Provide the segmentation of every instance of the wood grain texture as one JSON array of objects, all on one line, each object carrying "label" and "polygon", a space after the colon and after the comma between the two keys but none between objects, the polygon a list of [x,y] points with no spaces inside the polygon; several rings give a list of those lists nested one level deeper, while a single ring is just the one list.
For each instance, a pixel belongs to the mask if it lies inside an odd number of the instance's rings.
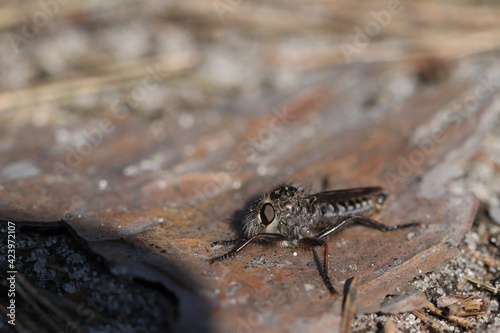
[{"label": "wood grain texture", "polygon": [[[286,39],[301,21],[304,32],[326,31],[328,38],[320,34],[321,46],[352,42],[352,30],[363,15],[380,7],[356,4],[336,19],[335,5],[324,3],[308,10],[296,1],[288,10],[270,7],[264,16],[247,15],[264,9],[245,2],[220,22],[207,3],[197,1],[192,5],[181,5],[159,17],[149,13],[156,23],[183,24],[187,14],[202,28],[193,33],[193,40],[206,40],[210,47],[200,43],[201,56],[192,49],[184,56],[165,55],[156,43],[149,51],[154,56],[116,66],[105,56],[100,70],[77,79],[55,75],[54,81],[32,78],[32,86],[0,92],[0,187],[0,220],[49,223],[63,219],[105,259],[116,274],[129,274],[162,284],[179,298],[179,330],[284,332],[336,330],[341,320],[341,297],[331,297],[322,283],[311,253],[253,244],[235,258],[210,266],[207,260],[223,253],[227,249],[209,246],[213,241],[241,236],[240,223],[248,203],[282,180],[295,180],[311,186],[313,191],[363,186],[383,186],[390,195],[388,205],[376,218],[387,225],[421,222],[421,227],[385,233],[361,226],[350,227],[329,239],[329,274],[336,289],[341,291],[346,280],[359,275],[358,312],[379,312],[387,295],[413,294],[408,282],[423,272],[435,270],[459,254],[458,245],[470,227],[479,203],[472,193],[452,194],[447,185],[463,176],[470,161],[478,158],[478,147],[499,116],[498,51],[476,55],[497,45],[493,34],[483,33],[487,41],[466,47],[471,35],[461,44],[444,32],[435,39],[427,39],[439,21],[426,16],[413,19],[433,21],[423,30],[413,29],[406,10],[349,63],[338,48],[310,49]],[[241,56],[241,68],[230,74],[212,63],[213,59],[234,52]],[[245,49],[233,39],[227,27],[258,27],[242,37],[263,42]],[[72,21],[79,12],[84,22],[99,20],[98,10],[87,12],[75,5],[65,17]],[[403,29],[412,38],[389,49],[386,43]],[[428,1],[436,16],[447,8]],[[158,82],[139,98],[144,82]],[[451,24],[467,24],[456,17],[444,17]],[[204,322],[193,322],[192,317],[202,312]],[[487,24],[493,15],[486,15],[478,24]],[[311,20],[298,20],[303,10]],[[258,60],[261,71],[252,73]],[[284,20],[273,19],[277,10]],[[283,42],[273,44],[269,35]],[[85,58],[84,64],[92,64],[93,58]],[[33,39],[34,47],[45,40]],[[150,34],[161,40],[160,31]],[[119,74],[130,70],[123,81]],[[224,71],[214,76],[214,67]],[[460,13],[466,4],[457,4]]]}]

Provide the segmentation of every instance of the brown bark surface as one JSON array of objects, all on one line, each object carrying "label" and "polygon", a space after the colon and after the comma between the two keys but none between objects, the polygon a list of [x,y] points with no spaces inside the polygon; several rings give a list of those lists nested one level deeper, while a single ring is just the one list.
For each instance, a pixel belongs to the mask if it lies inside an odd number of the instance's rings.
[{"label": "brown bark surface", "polygon": [[[299,181],[320,192],[326,183],[330,189],[381,185],[390,193],[390,202],[376,218],[389,226],[418,221],[423,226],[386,233],[361,226],[350,227],[329,239],[330,278],[341,294],[346,280],[359,275],[358,312],[379,312],[388,295],[413,295],[408,282],[421,273],[436,270],[461,252],[456,248],[471,225],[479,203],[473,193],[451,194],[447,185],[450,180],[459,178],[498,117],[498,54],[478,54],[460,59],[442,56],[461,49],[461,56],[486,50],[484,45],[459,43],[444,32],[430,39],[436,19],[406,12],[393,18],[381,35],[349,60],[338,46],[342,43],[352,43],[352,27],[365,27],[358,13],[379,10],[360,3],[337,20],[333,5],[323,4],[307,9],[295,2],[287,10],[246,3],[227,13],[221,22],[202,1],[188,5],[180,4],[162,17],[145,10],[139,24],[151,15],[155,22],[165,22],[183,31],[197,24],[206,30],[191,32],[193,37],[207,36],[204,42],[190,41],[192,49],[176,56],[152,46],[149,54],[118,64],[110,61],[72,76],[63,69],[50,80],[33,78],[30,85],[17,89],[11,87],[0,94],[0,182],[1,186],[0,219],[26,223],[66,221],[100,255],[107,259],[116,274],[129,274],[161,283],[179,298],[179,329],[209,327],[217,331],[329,331],[340,324],[342,298],[328,295],[311,252],[253,244],[236,257],[210,266],[207,260],[230,249],[210,246],[213,241],[238,237],[247,203],[283,180]],[[221,69],[227,81],[217,78],[216,58],[239,51],[239,43],[263,41],[250,47],[237,70]],[[297,33],[297,23],[307,32],[316,32],[322,47],[293,45],[286,35]],[[408,18],[432,21],[406,43],[393,35],[402,31],[411,37]],[[231,24],[249,28],[250,34],[234,41],[228,29]],[[42,31],[39,40],[29,40],[35,49],[58,33]],[[65,8],[64,17],[75,18],[83,10],[75,5]],[[203,311],[210,322],[194,324],[192,317]],[[335,47],[327,48],[329,30],[337,33]],[[442,5],[429,2],[433,15],[445,10]],[[290,72],[293,78],[281,84],[276,77]],[[298,22],[298,12],[303,11],[312,19]],[[100,20],[92,10],[82,21]],[[394,49],[383,45],[391,40],[398,41]],[[143,33],[161,39],[161,31]],[[280,41],[273,44],[268,38],[274,33]],[[322,5],[329,19],[317,14]],[[277,11],[285,17],[281,21],[273,18]],[[98,60],[83,58],[86,66]],[[494,38],[483,31],[483,41]],[[486,15],[481,23],[487,25],[491,17]],[[243,72],[245,64],[256,73]],[[464,10],[465,5],[456,4],[456,11]],[[263,14],[247,16],[248,10]],[[383,56],[387,47],[392,56]]]}]

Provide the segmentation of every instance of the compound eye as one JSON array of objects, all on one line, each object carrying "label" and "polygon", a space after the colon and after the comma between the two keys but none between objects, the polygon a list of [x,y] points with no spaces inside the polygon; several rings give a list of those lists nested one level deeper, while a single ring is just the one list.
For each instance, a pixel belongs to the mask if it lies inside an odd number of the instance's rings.
[{"label": "compound eye", "polygon": [[261,209],[259,214],[261,222],[265,225],[269,225],[274,220],[275,216],[275,211],[271,203],[265,203]]}]

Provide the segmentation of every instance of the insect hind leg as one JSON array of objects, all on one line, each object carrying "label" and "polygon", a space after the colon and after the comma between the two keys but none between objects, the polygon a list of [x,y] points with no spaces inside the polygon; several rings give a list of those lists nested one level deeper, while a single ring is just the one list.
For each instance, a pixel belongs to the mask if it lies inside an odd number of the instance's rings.
[{"label": "insect hind leg", "polygon": [[364,216],[352,215],[347,215],[344,219],[335,225],[322,231],[322,232],[318,234],[317,238],[322,239],[334,234],[338,232],[348,225],[354,222],[358,222],[366,226],[374,228],[386,232],[410,227],[420,225],[420,223],[416,222],[406,224],[390,226],[386,225],[375,220]]},{"label": "insect hind leg", "polygon": [[416,226],[420,224],[421,223],[414,222],[405,224],[388,226],[373,219],[368,218],[363,216],[352,216],[353,219],[367,226],[372,227],[373,227],[382,231],[390,231]]}]

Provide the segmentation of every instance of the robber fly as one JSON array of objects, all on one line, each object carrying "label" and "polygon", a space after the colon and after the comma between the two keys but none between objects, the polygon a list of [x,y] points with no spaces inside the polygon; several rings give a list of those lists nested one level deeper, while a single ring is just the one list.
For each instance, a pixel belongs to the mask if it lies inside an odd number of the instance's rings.
[{"label": "robber fly", "polygon": [[323,268],[320,272],[323,281],[332,294],[337,294],[328,277],[328,247],[326,241],[328,237],[338,232],[351,223],[356,222],[384,231],[389,231],[414,226],[419,223],[388,226],[368,217],[381,210],[388,196],[381,187],[366,187],[328,191],[312,194],[308,188],[295,184],[283,184],[278,186],[253,203],[243,223],[244,239],[223,240],[212,243],[212,246],[238,244],[235,248],[223,255],[210,259],[211,264],[234,256],[252,242],[259,240],[285,247],[310,249],[316,257],[315,247],[324,247],[324,257]]}]

